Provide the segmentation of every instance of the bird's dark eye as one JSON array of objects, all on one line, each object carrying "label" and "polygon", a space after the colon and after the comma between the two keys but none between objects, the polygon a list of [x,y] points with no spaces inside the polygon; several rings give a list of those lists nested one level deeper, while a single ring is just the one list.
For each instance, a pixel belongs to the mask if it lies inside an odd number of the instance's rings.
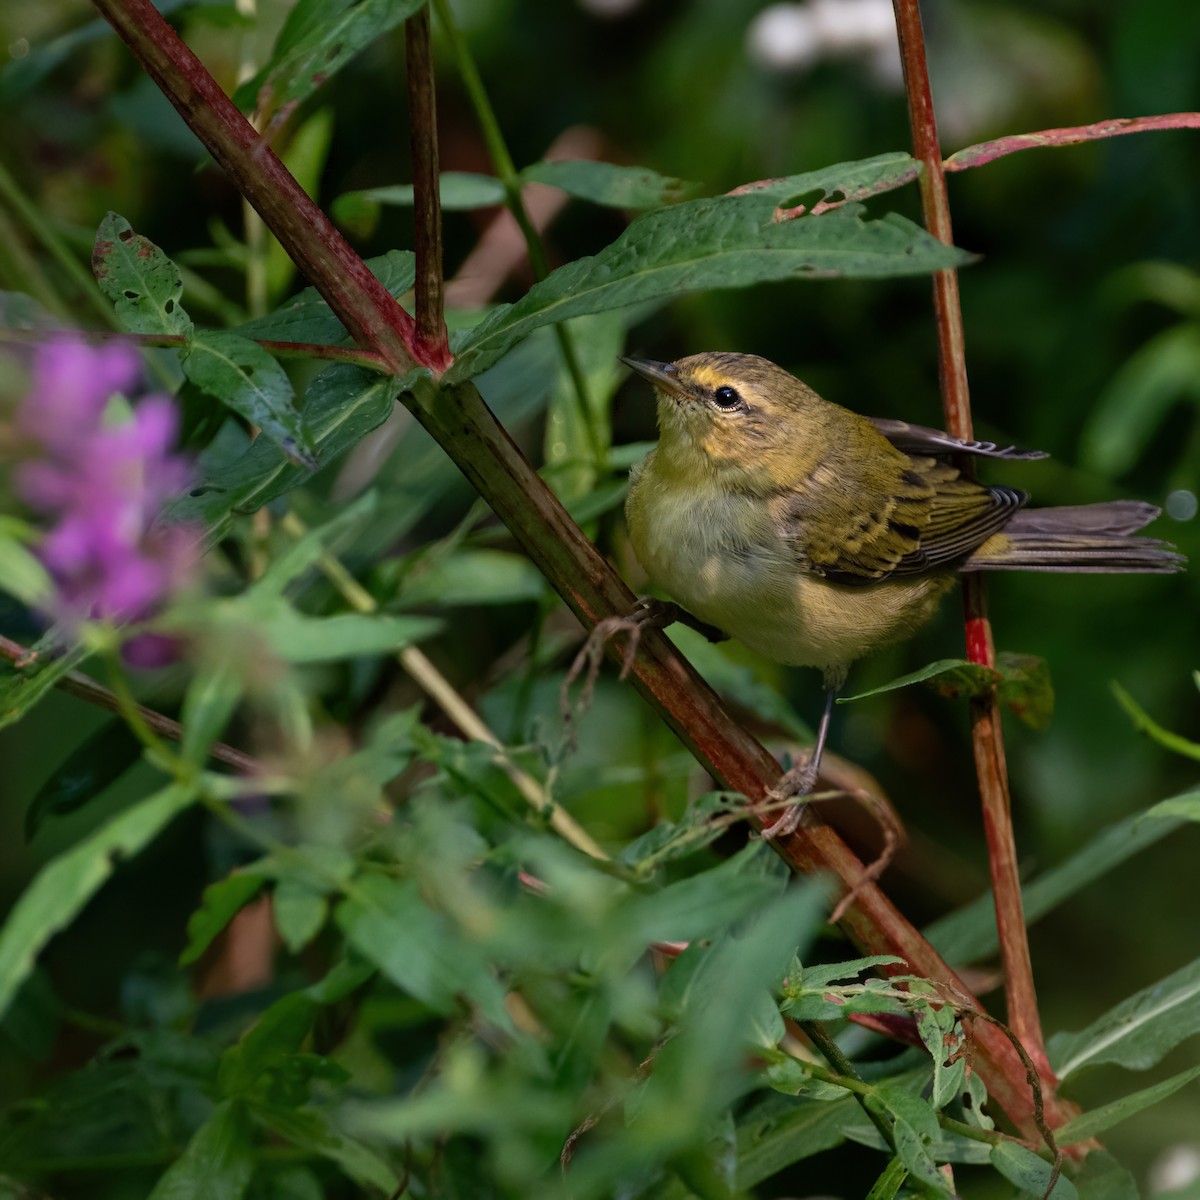
[{"label": "bird's dark eye", "polygon": [[714,393],[714,399],[718,406],[727,409],[731,409],[740,404],[741,398],[738,392],[733,388],[729,386],[723,386],[716,389]]}]

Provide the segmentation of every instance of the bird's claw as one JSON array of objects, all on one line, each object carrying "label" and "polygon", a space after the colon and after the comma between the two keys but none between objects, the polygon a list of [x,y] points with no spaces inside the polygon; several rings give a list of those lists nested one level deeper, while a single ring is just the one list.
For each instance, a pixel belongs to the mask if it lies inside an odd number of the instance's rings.
[{"label": "bird's claw", "polygon": [[805,807],[804,799],[813,789],[816,783],[819,764],[814,755],[808,754],[804,761],[789,769],[766,795],[765,799],[768,804],[784,803],[790,800],[795,801],[784,809],[776,820],[762,829],[761,836],[766,841],[793,833],[802,820]]}]

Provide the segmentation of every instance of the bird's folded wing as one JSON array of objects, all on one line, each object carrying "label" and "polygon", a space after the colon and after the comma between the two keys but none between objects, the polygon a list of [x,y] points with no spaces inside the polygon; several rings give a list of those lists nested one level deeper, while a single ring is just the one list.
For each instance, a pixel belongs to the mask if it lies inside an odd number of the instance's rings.
[{"label": "bird's folded wing", "polygon": [[1033,460],[1048,457],[1045,451],[1023,449],[1015,446],[999,446],[993,442],[960,440],[944,432],[898,420],[879,418],[867,418],[897,449],[909,454],[938,455],[957,453],[1012,460]]}]

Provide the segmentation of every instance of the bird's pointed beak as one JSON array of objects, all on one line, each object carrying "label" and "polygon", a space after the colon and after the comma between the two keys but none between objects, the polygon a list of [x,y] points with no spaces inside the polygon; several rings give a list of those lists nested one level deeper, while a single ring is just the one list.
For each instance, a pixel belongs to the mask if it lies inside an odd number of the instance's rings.
[{"label": "bird's pointed beak", "polygon": [[678,370],[675,365],[656,361],[623,356],[618,356],[620,360],[656,387],[673,395],[683,395],[685,388],[678,375]]}]

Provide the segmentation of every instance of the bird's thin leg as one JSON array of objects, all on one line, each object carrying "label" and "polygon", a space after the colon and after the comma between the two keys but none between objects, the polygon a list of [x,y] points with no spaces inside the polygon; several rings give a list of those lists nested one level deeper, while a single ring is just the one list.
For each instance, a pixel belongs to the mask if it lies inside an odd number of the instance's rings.
[{"label": "bird's thin leg", "polygon": [[831,685],[826,688],[824,709],[819,723],[813,747],[803,763],[789,769],[766,797],[769,802],[778,802],[794,797],[798,802],[783,811],[777,820],[763,829],[762,837],[767,840],[792,833],[799,824],[803,810],[803,797],[811,792],[816,782],[831,720],[834,703],[839,690],[839,686]]}]

